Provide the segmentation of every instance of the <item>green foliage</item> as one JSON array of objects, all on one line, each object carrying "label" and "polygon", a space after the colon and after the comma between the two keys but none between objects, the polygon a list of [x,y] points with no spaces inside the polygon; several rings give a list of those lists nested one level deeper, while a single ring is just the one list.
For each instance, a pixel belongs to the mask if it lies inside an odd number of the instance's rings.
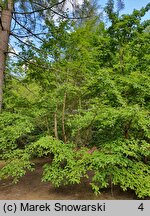
[{"label": "green foliage", "polygon": [[[43,166],[43,174],[42,181],[47,181],[58,187],[63,184],[79,184],[83,177],[87,177],[95,193],[99,193],[102,188],[106,188],[113,184],[120,186],[123,190],[132,189],[140,199],[150,195],[150,83],[149,63],[150,59],[150,38],[148,21],[141,23],[141,19],[149,9],[149,5],[139,11],[135,11],[130,15],[123,15],[119,18],[119,13],[114,12],[113,1],[108,1],[107,12],[112,22],[108,28],[96,18],[85,21],[78,25],[74,22],[64,20],[60,20],[57,25],[47,20],[48,32],[41,47],[41,52],[36,54],[30,50],[26,50],[20,55],[33,60],[23,71],[24,62],[19,62],[13,65],[15,76],[9,71],[6,77],[7,83],[5,90],[4,111],[0,116],[0,139],[1,145],[0,150],[2,157],[8,159],[8,163],[0,172],[1,178],[12,176],[16,181],[26,173],[26,169],[32,170],[32,159],[36,157],[47,157],[52,160]],[[20,143],[23,136],[27,136],[29,142],[23,141],[24,145],[21,150]],[[20,72],[22,76],[18,79]]]},{"label": "green foliage", "polygon": [[16,150],[12,152],[7,155],[7,163],[0,171],[0,179],[7,179],[8,177],[12,177],[14,183],[17,183],[20,178],[26,174],[27,170],[33,171],[34,169],[34,163],[31,163],[30,160],[30,155],[25,151],[17,149],[18,150]]},{"label": "green foliage", "polygon": [[[111,143],[107,143],[102,147],[100,152],[94,152],[92,156],[93,157],[91,165],[94,172],[94,175],[91,183],[92,187],[97,194],[101,188],[108,187],[110,181],[115,185],[119,185],[123,190],[127,190],[129,188],[135,191],[136,195],[140,198],[142,198],[146,196],[150,196],[150,184],[149,180],[150,176],[150,166],[145,164],[141,160],[143,153],[141,153],[141,149],[145,148],[143,142],[140,146],[135,140],[127,140],[126,142],[122,140],[119,140]],[[149,148],[149,144],[147,144],[147,149],[144,153],[146,156]]]},{"label": "green foliage", "polygon": [[18,147],[17,143],[17,139],[18,139],[22,136],[31,132],[33,128],[33,126],[32,122],[30,118],[26,116],[8,112],[4,112],[0,114],[0,149],[1,157],[9,151],[11,151],[17,148]]},{"label": "green foliage", "polygon": [[150,167],[146,166],[145,164],[140,162],[135,162],[137,163],[132,162],[131,165],[126,168],[123,168],[114,170],[113,175],[113,184],[117,185],[117,184],[121,186],[121,187],[124,191],[128,189],[129,188],[135,191],[136,195],[140,198],[149,197],[150,195]]},{"label": "green foliage", "polygon": [[0,7],[2,7],[4,9],[8,8],[7,7],[7,0],[0,0]]},{"label": "green foliage", "polygon": [[43,176],[42,181],[48,181],[55,185],[57,187],[61,185],[80,183],[81,179],[81,177],[86,176],[87,176],[86,171],[87,173],[87,167],[89,163],[89,154],[87,153],[87,149],[82,149],[78,151],[73,144],[69,143],[65,144],[62,142],[53,138],[54,137],[46,136],[48,137],[43,137],[32,145],[30,149],[30,152],[32,152],[40,157],[45,156],[52,154],[53,156],[52,162],[49,164],[45,164],[43,168]]}]

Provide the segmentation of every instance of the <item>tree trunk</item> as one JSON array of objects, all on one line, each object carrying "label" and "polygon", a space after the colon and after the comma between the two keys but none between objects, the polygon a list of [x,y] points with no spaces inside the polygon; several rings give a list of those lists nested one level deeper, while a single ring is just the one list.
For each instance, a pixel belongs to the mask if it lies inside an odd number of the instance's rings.
[{"label": "tree trunk", "polygon": [[65,113],[66,101],[66,97],[67,95],[65,91],[63,106],[62,113],[62,133],[64,142],[65,144],[67,140],[65,130]]},{"label": "tree trunk", "polygon": [[46,118],[45,116],[47,130],[48,135],[50,135],[50,130],[49,125],[48,116],[46,114]]},{"label": "tree trunk", "polygon": [[119,57],[120,65],[121,73],[124,73],[124,52],[123,47],[122,49],[120,45],[119,52]]},{"label": "tree trunk", "polygon": [[5,68],[6,64],[6,57],[8,49],[8,45],[10,32],[11,24],[12,15],[13,5],[13,0],[8,0],[7,7],[6,9],[2,9],[0,12],[1,25],[0,28],[0,112],[2,111],[2,107],[3,93],[4,75]]},{"label": "tree trunk", "polygon": [[131,126],[132,120],[129,121],[129,122],[125,124],[124,129],[124,135],[125,139],[129,139],[129,131]]},{"label": "tree trunk", "polygon": [[57,108],[56,106],[56,110],[54,114],[54,135],[56,139],[58,139],[58,135],[57,122]]}]

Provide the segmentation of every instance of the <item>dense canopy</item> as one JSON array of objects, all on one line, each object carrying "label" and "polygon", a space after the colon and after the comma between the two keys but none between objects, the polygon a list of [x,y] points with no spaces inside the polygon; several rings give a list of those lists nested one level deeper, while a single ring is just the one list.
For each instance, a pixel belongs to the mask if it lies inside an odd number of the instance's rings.
[{"label": "dense canopy", "polygon": [[[57,17],[57,21],[44,16],[46,27],[40,43],[30,38],[23,41],[31,46],[19,45],[19,58],[9,55],[7,59],[7,67],[5,73],[3,93],[3,107],[0,117],[0,159],[6,161],[6,165],[0,170],[0,178],[4,179],[10,176],[17,182],[28,170],[34,171],[33,159],[46,157],[52,160],[43,166],[43,172],[42,181],[48,181],[58,187],[62,185],[80,183],[83,176],[89,178],[92,189],[98,194],[104,188],[117,185],[124,190],[130,189],[134,191],[139,198],[150,196],[150,20],[142,21],[142,18],[150,8],[150,4],[140,10],[134,10],[132,14],[119,15],[119,10],[124,6],[121,1],[116,12],[113,7],[115,1],[108,1],[105,11],[109,19],[109,25],[99,16],[95,4],[91,5],[86,2],[86,9],[83,20],[80,11],[75,14],[82,19],[71,19],[61,16]],[[18,13],[23,13],[21,8]]]}]

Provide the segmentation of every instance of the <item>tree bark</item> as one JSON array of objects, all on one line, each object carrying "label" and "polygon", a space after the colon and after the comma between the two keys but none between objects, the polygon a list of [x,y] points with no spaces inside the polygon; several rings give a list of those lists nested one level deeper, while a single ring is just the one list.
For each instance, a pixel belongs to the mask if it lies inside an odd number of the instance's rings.
[{"label": "tree bark", "polygon": [[121,73],[124,73],[124,52],[123,47],[122,49],[120,45],[119,52],[119,57],[120,65]]},{"label": "tree bark", "polygon": [[58,138],[58,134],[57,121],[57,107],[56,105],[56,110],[54,114],[54,135],[57,140]]},{"label": "tree bark", "polygon": [[2,107],[3,93],[4,75],[4,73],[6,65],[6,54],[8,50],[8,45],[10,32],[12,16],[13,4],[13,0],[8,0],[7,7],[8,8],[2,9],[1,8],[0,15],[1,22],[0,31],[0,112],[2,111]]},{"label": "tree bark", "polygon": [[66,103],[66,99],[67,95],[65,91],[63,106],[62,113],[62,133],[64,142],[65,144],[67,140],[65,130],[65,111]]},{"label": "tree bark", "polygon": [[124,129],[124,135],[125,139],[129,139],[129,131],[131,126],[132,120],[132,119],[127,123],[125,124]]},{"label": "tree bark", "polygon": [[46,118],[45,116],[47,130],[48,135],[50,135],[50,131],[48,119],[48,116],[46,114]]}]

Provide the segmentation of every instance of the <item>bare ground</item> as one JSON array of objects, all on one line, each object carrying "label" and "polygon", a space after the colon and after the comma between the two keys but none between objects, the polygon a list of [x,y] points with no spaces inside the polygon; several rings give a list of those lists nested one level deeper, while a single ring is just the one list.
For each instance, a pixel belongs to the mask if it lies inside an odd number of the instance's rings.
[{"label": "bare ground", "polygon": [[98,196],[94,195],[88,182],[89,181],[84,181],[80,184],[78,185],[64,186],[56,189],[49,183],[45,183],[41,182],[42,168],[42,164],[37,164],[36,166],[36,170],[33,172],[29,172],[22,178],[21,179],[18,184],[12,184],[11,180],[0,181],[0,200],[119,200],[128,200],[137,199],[134,194],[134,193],[130,191],[126,192],[121,191],[121,189],[117,188],[114,189],[113,195],[111,194],[110,189],[105,190],[99,195]]}]

